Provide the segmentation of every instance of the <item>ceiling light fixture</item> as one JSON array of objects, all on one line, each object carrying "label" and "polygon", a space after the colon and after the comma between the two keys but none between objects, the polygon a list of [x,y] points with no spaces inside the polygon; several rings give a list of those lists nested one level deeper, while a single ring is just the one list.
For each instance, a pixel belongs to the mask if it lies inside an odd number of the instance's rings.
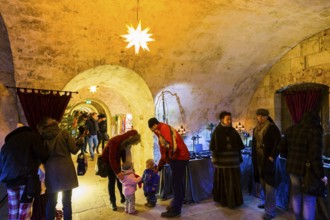
[{"label": "ceiling light fixture", "polygon": [[97,86],[90,86],[89,90],[90,90],[91,93],[95,93],[97,90]]},{"label": "ceiling light fixture", "polygon": [[143,30],[142,31],[141,22],[139,19],[138,11],[139,1],[140,0],[137,0],[137,18],[138,24],[135,30],[132,25],[126,25],[128,29],[128,34],[122,35],[120,35],[126,39],[125,42],[128,42],[128,45],[126,47],[127,49],[133,46],[135,47],[135,54],[137,55],[139,52],[140,47],[144,50],[150,51],[147,44],[149,44],[147,43],[155,40],[150,37],[153,35],[147,32],[150,30],[148,27]]}]

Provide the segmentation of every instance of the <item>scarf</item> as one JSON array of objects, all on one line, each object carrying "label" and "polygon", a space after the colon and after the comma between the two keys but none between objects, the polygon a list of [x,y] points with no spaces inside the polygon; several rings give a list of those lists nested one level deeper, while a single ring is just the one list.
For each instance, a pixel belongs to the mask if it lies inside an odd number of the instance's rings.
[{"label": "scarf", "polygon": [[263,138],[266,132],[267,131],[270,124],[270,121],[267,120],[265,123],[261,124],[258,123],[258,124],[255,129],[254,134],[254,136],[256,140],[256,145],[257,149],[262,147],[263,143]]}]

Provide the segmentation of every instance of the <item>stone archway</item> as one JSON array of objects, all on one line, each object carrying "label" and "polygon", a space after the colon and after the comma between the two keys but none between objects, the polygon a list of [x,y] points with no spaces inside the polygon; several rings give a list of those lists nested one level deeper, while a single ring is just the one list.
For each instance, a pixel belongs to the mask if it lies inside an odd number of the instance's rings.
[{"label": "stone archway", "polygon": [[[120,102],[133,116],[133,123],[134,129],[138,130],[141,135],[141,144],[132,149],[133,158],[135,163],[135,170],[143,172],[146,158],[153,158],[153,136],[148,127],[147,122],[149,118],[154,116],[154,103],[152,95],[145,81],[136,73],[132,70],[123,67],[111,65],[104,65],[87,70],[79,74],[66,84],[66,86],[62,89],[68,91],[78,91],[79,94],[74,96],[70,102],[73,106],[76,104],[81,102],[86,99],[104,103],[103,106],[106,112],[113,114],[114,102],[118,103]],[[98,89],[97,93],[92,94],[88,92],[88,88],[92,85],[96,85]]]}]

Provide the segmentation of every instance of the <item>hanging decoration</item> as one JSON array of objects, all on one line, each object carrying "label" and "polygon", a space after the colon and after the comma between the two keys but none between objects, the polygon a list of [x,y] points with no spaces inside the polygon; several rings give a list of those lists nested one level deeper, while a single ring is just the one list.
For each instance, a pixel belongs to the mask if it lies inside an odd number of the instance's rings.
[{"label": "hanging decoration", "polygon": [[152,34],[148,33],[150,29],[148,27],[143,30],[142,31],[141,21],[139,20],[138,13],[138,8],[139,0],[137,0],[137,18],[138,24],[135,30],[132,25],[126,25],[128,29],[128,34],[122,35],[120,35],[126,39],[125,42],[128,42],[128,45],[126,47],[127,49],[133,46],[135,47],[135,54],[137,55],[139,53],[140,47],[144,50],[150,51],[147,44],[149,44],[147,43],[155,40],[151,38]]}]

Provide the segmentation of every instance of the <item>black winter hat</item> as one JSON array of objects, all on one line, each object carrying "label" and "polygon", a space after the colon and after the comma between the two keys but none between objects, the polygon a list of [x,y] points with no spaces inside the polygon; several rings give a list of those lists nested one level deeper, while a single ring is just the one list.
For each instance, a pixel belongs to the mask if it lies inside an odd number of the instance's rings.
[{"label": "black winter hat", "polygon": [[106,116],[105,115],[101,113],[101,114],[98,115],[98,118],[106,118]]},{"label": "black winter hat", "polygon": [[268,116],[269,115],[269,111],[266,109],[259,109],[256,111],[256,115]]},{"label": "black winter hat", "polygon": [[153,127],[153,125],[158,124],[159,124],[159,121],[155,118],[151,118],[148,120],[148,124],[149,128]]}]

